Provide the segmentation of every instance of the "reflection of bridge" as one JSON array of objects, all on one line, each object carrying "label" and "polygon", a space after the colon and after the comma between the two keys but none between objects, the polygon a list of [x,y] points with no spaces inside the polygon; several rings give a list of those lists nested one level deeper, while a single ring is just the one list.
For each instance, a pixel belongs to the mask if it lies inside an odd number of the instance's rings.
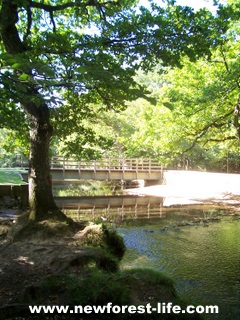
[{"label": "reflection of bridge", "polygon": [[163,212],[162,211],[163,198],[157,197],[147,197],[137,196],[123,195],[121,196],[95,196],[73,197],[55,197],[55,201],[59,208],[67,214],[77,215],[77,217],[72,217],[75,219],[80,219],[83,215],[85,220],[89,216],[89,218],[98,219],[102,217],[112,220],[122,219],[129,218],[140,218],[161,217]]},{"label": "reflection of bridge", "polygon": [[147,159],[120,159],[114,158],[102,159],[91,161],[77,161],[74,159],[67,159],[63,157],[53,157],[51,164],[51,170],[53,182],[67,181],[90,180],[154,180],[161,181],[163,173],[163,168],[158,162]]},{"label": "reflection of bridge", "polygon": [[73,196],[63,197],[54,197],[56,203],[60,208],[65,209],[85,209],[113,207],[119,207],[148,206],[157,204],[162,203],[163,198],[157,197],[149,197],[125,195],[117,196],[89,196],[77,197]]}]

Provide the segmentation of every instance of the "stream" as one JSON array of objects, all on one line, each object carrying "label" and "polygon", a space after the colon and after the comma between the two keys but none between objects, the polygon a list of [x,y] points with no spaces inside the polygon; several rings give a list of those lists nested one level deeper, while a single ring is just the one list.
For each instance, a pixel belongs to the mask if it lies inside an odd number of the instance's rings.
[{"label": "stream", "polygon": [[[160,198],[160,203],[153,208],[149,205],[144,207],[137,206],[133,204],[131,208],[101,208],[100,213],[94,212],[95,205],[91,210],[83,208],[83,214],[78,210],[72,218],[97,219],[103,218],[117,226],[118,232],[123,236],[127,249],[121,264],[121,268],[150,268],[160,271],[174,280],[176,290],[181,297],[196,305],[218,305],[220,314],[203,315],[205,320],[240,320],[240,215],[228,210],[218,209],[212,205],[196,205],[178,206],[165,207]],[[165,190],[172,196],[176,191],[191,194],[194,190],[194,196],[205,195],[209,198],[220,195],[222,202],[225,198],[221,195],[223,191],[230,194],[239,190],[239,175],[232,175],[212,174],[206,183],[206,174],[195,173],[194,186],[201,186],[201,191],[195,188],[189,179],[193,179],[189,172],[168,172],[168,183]],[[82,193],[82,185],[81,190],[77,191],[77,196]],[[215,177],[213,189],[212,175]],[[175,185],[179,179],[180,187]],[[152,187],[148,189],[151,195]],[[183,180],[186,185],[182,187]],[[200,177],[204,183],[200,183]],[[71,189],[69,195],[73,195]],[[182,198],[176,198],[178,202]],[[96,190],[100,189],[97,184]],[[165,202],[170,198],[166,197]]]},{"label": "stream", "polygon": [[[213,210],[175,210],[177,211],[169,212],[160,219],[142,219],[124,221],[118,228],[119,233],[123,235],[127,250],[121,264],[121,268],[151,268],[159,271],[170,277],[174,280],[176,288],[180,296],[185,298],[191,303],[198,305],[219,305],[219,314],[204,315],[204,319],[240,320],[240,221],[239,216],[224,216],[224,212]],[[216,214],[223,214],[220,220],[216,218]]]}]

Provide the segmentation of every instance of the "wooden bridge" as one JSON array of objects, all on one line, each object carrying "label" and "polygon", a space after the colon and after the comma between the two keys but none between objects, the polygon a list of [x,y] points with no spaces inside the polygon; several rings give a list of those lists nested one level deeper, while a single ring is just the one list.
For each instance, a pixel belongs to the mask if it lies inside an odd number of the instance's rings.
[{"label": "wooden bridge", "polygon": [[53,183],[70,181],[72,182],[82,180],[150,180],[161,181],[163,174],[163,167],[158,162],[147,159],[126,159],[110,158],[91,161],[77,161],[76,159],[72,159],[61,157],[53,157],[51,163],[51,171]]}]

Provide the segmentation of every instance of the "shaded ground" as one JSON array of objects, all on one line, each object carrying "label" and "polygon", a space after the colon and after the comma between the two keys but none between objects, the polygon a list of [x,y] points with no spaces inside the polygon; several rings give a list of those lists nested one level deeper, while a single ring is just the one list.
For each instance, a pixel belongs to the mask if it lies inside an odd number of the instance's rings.
[{"label": "shaded ground", "polygon": [[[112,251],[108,246],[108,240],[106,234],[100,226],[85,226],[85,224],[77,224],[77,230],[71,230],[65,225],[58,222],[41,222],[39,228],[33,231],[32,236],[26,235],[18,240],[13,241],[7,232],[11,229],[14,221],[5,220],[0,223],[0,253],[1,257],[0,262],[0,319],[15,319],[16,313],[19,316],[28,312],[28,305],[39,302],[38,288],[40,288],[43,280],[47,277],[72,273],[76,274],[84,272],[89,269],[109,271],[116,271],[117,268],[116,257],[107,253]],[[51,304],[55,300],[52,296],[44,302]],[[88,244],[92,244],[91,248]],[[17,317],[16,319],[23,319]]]},{"label": "shaded ground", "polygon": [[[159,302],[171,302],[186,307],[186,303],[181,300],[177,295],[171,280],[152,270],[139,269],[122,271],[118,271],[118,262],[125,251],[118,236],[104,227],[93,225],[86,226],[78,225],[80,231],[71,232],[64,226],[43,221],[41,225],[41,230],[36,230],[32,235],[12,241],[2,232],[0,244],[0,319],[28,320],[33,319],[90,319],[94,320],[103,319],[129,319],[128,314],[110,315],[104,314],[100,316],[92,315],[57,314],[53,315],[43,315],[34,316],[29,313],[29,305],[106,305],[109,301],[114,305],[145,305],[149,303],[153,305]],[[139,315],[132,315],[130,319],[158,319],[156,314],[147,317]],[[198,315],[184,315],[178,319],[199,319]],[[1,225],[10,228],[10,221]],[[55,236],[51,236],[51,232],[55,227]],[[176,319],[168,315],[167,319]]]}]

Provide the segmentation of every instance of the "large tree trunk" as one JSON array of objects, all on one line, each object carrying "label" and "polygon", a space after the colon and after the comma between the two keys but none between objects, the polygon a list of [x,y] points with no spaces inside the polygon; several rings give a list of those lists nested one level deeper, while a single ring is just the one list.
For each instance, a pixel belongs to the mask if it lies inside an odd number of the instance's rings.
[{"label": "large tree trunk", "polygon": [[53,198],[52,191],[52,186],[49,161],[49,145],[53,130],[50,124],[50,117],[48,107],[44,104],[38,107],[26,104],[23,106],[27,113],[30,124],[30,146],[29,169],[29,197],[30,215],[30,219],[39,220],[49,217],[53,213],[55,214],[58,210]]}]

